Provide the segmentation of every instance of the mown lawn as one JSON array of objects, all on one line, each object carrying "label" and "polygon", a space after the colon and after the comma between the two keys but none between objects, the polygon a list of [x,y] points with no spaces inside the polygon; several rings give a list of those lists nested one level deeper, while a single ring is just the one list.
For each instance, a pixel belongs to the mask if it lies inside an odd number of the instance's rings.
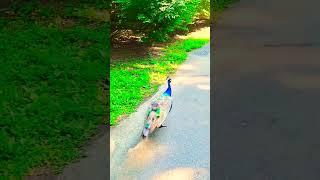
[{"label": "mown lawn", "polygon": [[[0,177],[5,177],[13,179],[19,179],[31,172],[34,168],[47,167],[57,171],[61,170],[67,163],[81,156],[80,147],[89,137],[95,133],[98,125],[102,123],[102,117],[106,112],[106,98],[102,85],[107,73],[107,62],[109,58],[109,25],[103,20],[91,12],[98,8],[94,6],[78,7],[74,6],[62,7],[56,7],[59,12],[54,13],[55,9],[50,4],[42,7],[41,11],[34,4],[22,7],[19,11],[0,15],[0,63],[0,145]],[[92,13],[82,13],[72,14],[72,12],[90,12]],[[72,8],[82,9],[84,11],[76,11]],[[25,13],[30,13],[27,17]]]},{"label": "mown lawn", "polygon": [[173,73],[177,69],[178,65],[185,61],[188,54],[191,50],[202,47],[209,42],[209,39],[187,39],[178,41],[166,47],[163,52],[163,55],[159,57],[153,57],[136,59],[118,60],[111,63],[110,76],[110,124],[115,125],[121,117],[128,115],[136,110],[137,106],[147,97],[151,95],[157,91],[159,86],[163,83],[168,75]]}]

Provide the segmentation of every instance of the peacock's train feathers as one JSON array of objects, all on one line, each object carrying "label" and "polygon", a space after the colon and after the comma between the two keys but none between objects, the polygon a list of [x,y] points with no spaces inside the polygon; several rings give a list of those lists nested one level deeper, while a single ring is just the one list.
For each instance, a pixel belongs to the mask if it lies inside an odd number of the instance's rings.
[{"label": "peacock's train feathers", "polygon": [[172,94],[171,83],[171,79],[168,79],[167,82],[168,87],[167,88],[165,92],[164,92],[158,97],[153,101],[149,108],[147,112],[147,120],[148,120],[147,124],[153,123],[156,122],[156,126],[159,127],[163,124],[166,119],[167,116],[171,109],[172,105]]}]

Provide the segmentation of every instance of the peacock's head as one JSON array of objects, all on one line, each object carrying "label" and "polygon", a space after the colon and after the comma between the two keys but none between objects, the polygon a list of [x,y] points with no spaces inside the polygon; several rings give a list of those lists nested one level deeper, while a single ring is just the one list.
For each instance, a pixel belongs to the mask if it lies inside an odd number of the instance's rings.
[{"label": "peacock's head", "polygon": [[171,82],[171,78],[168,77],[167,80],[168,84],[172,83]]}]

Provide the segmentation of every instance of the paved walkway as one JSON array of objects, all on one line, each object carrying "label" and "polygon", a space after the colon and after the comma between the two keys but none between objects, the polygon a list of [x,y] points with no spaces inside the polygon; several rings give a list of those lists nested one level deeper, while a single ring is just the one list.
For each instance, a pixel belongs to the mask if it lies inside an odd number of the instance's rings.
[{"label": "paved walkway", "polygon": [[302,1],[284,0],[241,0],[222,15],[220,21],[214,30],[215,46],[214,50],[215,66],[215,105],[214,120],[212,132],[215,138],[213,142],[215,172],[213,172],[215,179],[224,180],[297,180],[305,179],[312,180],[320,180],[320,130],[320,61],[319,57],[320,53],[320,20],[319,1],[315,0]]}]

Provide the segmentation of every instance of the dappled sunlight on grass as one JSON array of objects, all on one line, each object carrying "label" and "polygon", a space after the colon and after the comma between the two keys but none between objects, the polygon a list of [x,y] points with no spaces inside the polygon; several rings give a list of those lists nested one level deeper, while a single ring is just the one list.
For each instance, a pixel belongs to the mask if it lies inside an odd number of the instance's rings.
[{"label": "dappled sunlight on grass", "polygon": [[150,68],[154,67],[154,65],[140,64],[134,64],[133,66],[134,68],[147,69],[152,69]]},{"label": "dappled sunlight on grass", "polygon": [[111,19],[110,18],[109,10],[105,9],[104,10],[95,8],[96,7],[88,7],[90,8],[82,9],[81,9],[75,12],[75,16],[76,15],[79,17],[85,17],[91,20],[93,20],[107,22]]},{"label": "dappled sunlight on grass", "polygon": [[151,79],[150,80],[151,84],[155,84],[160,85],[162,83],[163,83],[167,76],[165,76],[167,75],[159,72],[151,72],[150,75]]}]

